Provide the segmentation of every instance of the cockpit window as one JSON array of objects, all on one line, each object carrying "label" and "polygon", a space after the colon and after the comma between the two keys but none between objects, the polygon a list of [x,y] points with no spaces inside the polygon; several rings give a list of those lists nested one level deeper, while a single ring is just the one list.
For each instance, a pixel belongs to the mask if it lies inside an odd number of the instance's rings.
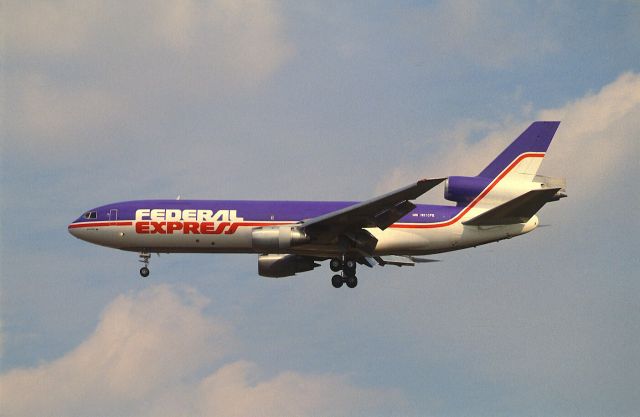
[{"label": "cockpit window", "polygon": [[97,212],[95,211],[91,211],[84,213],[82,217],[86,219],[96,219],[97,217]]}]

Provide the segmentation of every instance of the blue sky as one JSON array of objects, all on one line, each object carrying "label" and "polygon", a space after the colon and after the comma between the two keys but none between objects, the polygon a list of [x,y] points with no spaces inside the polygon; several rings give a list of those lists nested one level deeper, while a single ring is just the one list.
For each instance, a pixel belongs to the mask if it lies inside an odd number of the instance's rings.
[{"label": "blue sky", "polygon": [[[350,2],[182,1],[171,2],[7,2],[4,9],[1,212],[2,243],[0,396],[6,415],[241,415],[574,416],[635,415],[640,407],[640,294],[637,231],[640,119],[640,5],[636,2]],[[167,255],[152,259],[152,277],[140,280],[136,255],[88,245],[69,236],[65,226],[85,209],[113,201],[142,198],[222,198],[364,199],[425,176],[475,174],[529,122],[540,118],[563,121],[540,173],[567,177],[569,198],[544,208],[540,219],[551,226],[517,239],[438,257],[442,262],[403,269],[381,268],[361,273],[357,291],[335,291],[326,267],[290,279],[270,280],[258,277],[255,255]],[[443,201],[439,187],[425,201]]]}]

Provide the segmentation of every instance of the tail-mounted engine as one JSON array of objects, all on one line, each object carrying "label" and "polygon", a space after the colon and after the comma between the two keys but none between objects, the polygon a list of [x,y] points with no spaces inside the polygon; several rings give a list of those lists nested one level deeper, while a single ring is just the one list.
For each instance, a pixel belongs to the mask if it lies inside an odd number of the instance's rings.
[{"label": "tail-mounted engine", "polygon": [[450,201],[453,201],[465,205],[469,203],[487,187],[491,181],[491,179],[479,177],[449,176],[445,184],[444,198]]},{"label": "tail-mounted engine", "polygon": [[[507,201],[532,190],[555,188],[559,189],[556,195],[552,197],[550,201],[558,200],[566,196],[566,181],[562,178],[553,178],[536,175],[528,178],[525,176],[520,177],[527,179],[512,180],[503,180],[494,185],[489,196],[485,197],[485,201],[491,201],[497,204]],[[476,198],[492,181],[491,179],[482,177],[451,176],[446,180],[444,195],[445,199],[456,202],[460,207],[468,204]]]},{"label": "tail-mounted engine", "polygon": [[288,254],[268,254],[259,256],[258,261],[258,271],[260,276],[274,278],[278,278],[292,276],[297,273],[309,271],[321,265],[314,262],[313,258],[298,255]]},{"label": "tail-mounted engine", "polygon": [[310,239],[306,233],[295,226],[272,226],[254,229],[252,232],[252,245],[253,249],[266,252],[275,253],[285,251],[290,248],[308,242]]}]

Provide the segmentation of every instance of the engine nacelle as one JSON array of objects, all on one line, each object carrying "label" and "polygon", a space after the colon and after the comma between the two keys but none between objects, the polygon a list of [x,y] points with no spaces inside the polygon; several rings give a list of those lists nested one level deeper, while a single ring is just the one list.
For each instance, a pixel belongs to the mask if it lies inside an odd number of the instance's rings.
[{"label": "engine nacelle", "polygon": [[252,248],[258,250],[268,252],[278,252],[286,250],[294,246],[308,242],[310,239],[304,232],[295,226],[274,226],[270,227],[263,227],[252,230]]},{"label": "engine nacelle", "polygon": [[302,256],[290,254],[268,254],[259,256],[258,261],[258,271],[260,276],[274,278],[278,278],[292,276],[297,273],[309,271],[321,265],[314,262],[314,260],[310,258]]},{"label": "engine nacelle", "polygon": [[478,177],[449,176],[445,184],[444,198],[450,201],[465,204],[469,203],[487,187],[492,180],[488,178]]}]

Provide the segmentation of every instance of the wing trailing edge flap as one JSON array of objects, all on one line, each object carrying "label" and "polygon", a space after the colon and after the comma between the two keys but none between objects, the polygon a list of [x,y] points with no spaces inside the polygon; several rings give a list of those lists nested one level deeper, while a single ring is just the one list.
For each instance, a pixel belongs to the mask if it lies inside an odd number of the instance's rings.
[{"label": "wing trailing edge flap", "polygon": [[493,208],[467,221],[463,222],[464,225],[481,226],[489,226],[525,223],[532,217],[548,202],[558,200],[556,195],[561,188],[549,188],[547,189],[533,190]]},{"label": "wing trailing edge flap", "polygon": [[394,223],[416,208],[416,205],[407,200],[405,200],[381,212],[374,216],[374,223],[382,230],[387,228]]},{"label": "wing trailing edge flap", "polygon": [[447,178],[438,178],[434,179],[423,179],[407,186],[383,195],[324,215],[313,218],[301,223],[301,227],[311,234],[328,233],[337,236],[347,230],[355,230],[368,227],[378,227],[383,230],[401,218],[415,208],[414,204],[409,201],[417,198],[445,180]]},{"label": "wing trailing edge flap", "polygon": [[413,266],[417,263],[439,262],[439,260],[420,258],[412,256],[388,255],[381,256],[376,256],[375,259],[379,265],[383,266],[387,265],[402,266]]}]

